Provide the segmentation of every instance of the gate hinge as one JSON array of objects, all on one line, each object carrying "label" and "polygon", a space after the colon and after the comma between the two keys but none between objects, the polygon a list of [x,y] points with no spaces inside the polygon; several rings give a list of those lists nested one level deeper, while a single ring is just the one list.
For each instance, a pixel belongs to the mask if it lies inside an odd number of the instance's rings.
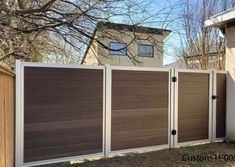
[{"label": "gate hinge", "polygon": [[219,96],[214,95],[212,95],[212,99],[215,100],[220,97],[217,97]]},{"label": "gate hinge", "polygon": [[172,130],[171,133],[172,135],[176,135],[176,130]]},{"label": "gate hinge", "polygon": [[172,77],[172,82],[176,82],[177,81],[177,77]]}]

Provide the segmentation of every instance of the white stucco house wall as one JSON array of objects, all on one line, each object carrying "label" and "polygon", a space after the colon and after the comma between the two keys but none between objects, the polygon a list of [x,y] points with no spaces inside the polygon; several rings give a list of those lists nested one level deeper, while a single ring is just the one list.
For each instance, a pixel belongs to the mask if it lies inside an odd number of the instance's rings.
[{"label": "white stucco house wall", "polygon": [[120,24],[108,22],[98,22],[91,41],[85,52],[83,59],[81,64],[92,65],[102,65],[106,64],[118,66],[128,66],[151,67],[163,67],[164,40],[168,36],[171,31],[166,29],[162,29],[149,27],[138,26],[134,25]]},{"label": "white stucco house wall", "polygon": [[226,97],[227,101],[226,108],[226,136],[231,139],[235,140],[235,8],[231,9],[213,16],[208,20],[205,22],[205,26],[210,27],[219,28],[225,34],[226,40],[226,49],[225,54],[226,59],[225,68],[228,73],[227,74],[227,93]]}]

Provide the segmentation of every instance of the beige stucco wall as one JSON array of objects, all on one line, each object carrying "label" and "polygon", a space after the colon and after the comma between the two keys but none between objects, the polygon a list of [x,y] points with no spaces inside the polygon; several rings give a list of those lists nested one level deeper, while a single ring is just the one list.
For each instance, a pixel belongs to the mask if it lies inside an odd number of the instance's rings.
[{"label": "beige stucco wall", "polygon": [[226,70],[228,71],[227,82],[227,113],[226,117],[227,121],[226,128],[227,133],[227,137],[232,138],[234,141],[235,139],[235,27],[229,27],[231,28],[227,28],[226,38],[227,38],[226,58]]},{"label": "beige stucco wall", "polygon": [[99,64],[97,56],[98,48],[97,43],[95,42],[91,42],[91,44],[86,54],[86,57],[83,63],[83,64],[90,65],[97,65]]},{"label": "beige stucco wall", "polygon": [[[163,41],[167,34],[163,35],[150,34],[142,33],[135,33],[128,31],[107,30],[104,32],[97,31],[97,37],[104,45],[109,46],[110,41],[111,42],[120,42],[127,43],[128,56],[118,56],[110,55],[108,49],[106,49],[99,44],[98,43],[97,52],[96,56],[98,59],[99,64],[106,64],[122,66],[133,66],[154,67],[163,67]],[[154,45],[154,57],[142,57],[138,56],[138,44],[147,44]],[[94,64],[94,60],[95,56],[89,50],[84,64]],[[95,42],[91,45],[97,45]]]}]

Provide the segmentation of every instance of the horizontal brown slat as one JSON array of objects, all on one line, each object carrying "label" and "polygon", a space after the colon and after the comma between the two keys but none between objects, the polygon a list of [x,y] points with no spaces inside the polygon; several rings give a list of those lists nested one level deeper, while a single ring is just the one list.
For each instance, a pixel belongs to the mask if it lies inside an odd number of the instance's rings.
[{"label": "horizontal brown slat", "polygon": [[163,114],[168,114],[168,108],[153,108],[151,109],[135,109],[119,110],[113,110],[112,115],[114,117],[121,117],[130,116],[134,116],[138,115],[139,116],[144,115],[142,116],[146,115],[146,116],[150,115],[155,116],[155,115],[159,117],[160,116]]},{"label": "horizontal brown slat", "polygon": [[31,141],[26,141],[25,143],[27,144],[25,148],[26,149],[34,149],[41,148],[39,149],[45,148],[52,147],[69,145],[87,143],[92,143],[98,141],[100,141],[102,138],[102,134],[98,133],[100,134],[89,134],[81,136],[82,135],[77,134],[77,136],[61,136],[60,138],[44,139],[38,138],[37,140]]},{"label": "horizontal brown slat", "polygon": [[187,142],[197,140],[201,140],[208,139],[209,135],[208,137],[208,131],[206,130],[202,131],[204,130],[199,130],[187,131],[183,131],[183,134],[181,130],[179,130],[178,133],[182,135],[177,139],[181,142]]},{"label": "horizontal brown slat", "polygon": [[[207,118],[207,113],[203,112],[184,112],[186,113],[181,113],[182,118],[180,119],[183,120],[189,120],[190,121],[194,119],[198,121],[198,119]],[[204,119],[203,121],[205,121]],[[191,121],[190,123],[192,123]]]},{"label": "horizontal brown slat", "polygon": [[[117,150],[128,149],[132,148],[145,147],[159,145],[167,144],[168,136],[169,135],[164,135],[162,136],[155,137],[143,138],[126,139],[121,140],[117,140],[114,142],[110,141],[112,142],[111,146],[111,150]],[[143,144],[144,142],[144,146]]]},{"label": "horizontal brown slat", "polygon": [[161,128],[163,129],[158,128],[157,132],[155,127],[154,129],[147,129],[135,130],[131,131],[131,133],[127,130],[128,131],[123,131],[113,132],[112,135],[112,139],[115,140],[121,140],[123,139],[123,135],[130,139],[133,138],[142,138],[154,136],[161,136],[162,134],[167,132],[168,130],[168,128]]},{"label": "horizontal brown slat", "polygon": [[94,111],[88,112],[90,111],[84,112],[78,112],[78,109],[71,111],[71,109],[67,110],[68,113],[62,112],[56,112],[56,117],[50,117],[50,113],[41,113],[39,114],[35,112],[33,113],[29,112],[25,117],[25,119],[28,121],[26,122],[27,124],[34,123],[53,122],[69,121],[80,120],[87,120],[89,121],[91,119],[102,119],[102,115],[96,112],[98,111]]},{"label": "horizontal brown slat", "polygon": [[48,130],[49,129],[42,131],[37,131],[29,132],[25,132],[25,138],[26,136],[28,140],[24,142],[30,141],[45,140],[51,139],[58,138],[60,138],[66,136],[71,137],[75,137],[79,135],[84,136],[91,134],[99,134],[101,133],[102,125],[100,126],[89,126],[77,128],[64,129]]},{"label": "horizontal brown slat", "polygon": [[[25,113],[34,114],[41,113],[39,114],[54,113],[63,113],[64,109],[65,110],[68,112],[72,112],[77,111],[77,101],[74,102],[65,104],[57,102],[51,103],[46,102],[41,105],[40,104],[36,105],[31,104],[26,106],[25,109]],[[81,107],[83,112],[97,112],[97,108],[101,108],[102,106],[102,105],[98,103],[89,105],[89,109],[88,106],[86,109],[86,105],[88,105],[89,103],[86,102],[85,104],[81,104],[80,107]],[[68,105],[71,107],[66,107]]]},{"label": "horizontal brown slat", "polygon": [[84,120],[69,121],[51,122],[45,122],[25,124],[25,132],[38,131],[49,130],[62,129],[66,129],[78,127],[96,126],[98,126],[102,125],[102,119],[92,119],[88,120],[86,119]]},{"label": "horizontal brown slat", "polygon": [[98,142],[94,143],[89,143],[74,145],[69,145],[54,147],[50,147],[39,149],[34,149],[28,150],[30,149],[24,149],[25,153],[24,153],[27,158],[27,161],[34,161],[43,160],[52,159],[60,157],[75,156],[88,154],[99,153],[102,151],[102,142]]}]

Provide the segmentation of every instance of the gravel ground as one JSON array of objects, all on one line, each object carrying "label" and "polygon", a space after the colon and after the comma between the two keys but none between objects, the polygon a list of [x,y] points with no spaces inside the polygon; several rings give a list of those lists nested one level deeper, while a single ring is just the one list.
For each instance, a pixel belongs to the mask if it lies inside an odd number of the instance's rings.
[{"label": "gravel ground", "polygon": [[173,149],[164,150],[146,153],[138,154],[129,154],[126,156],[122,156],[105,159],[96,160],[92,161],[87,161],[74,164],[70,164],[70,162],[54,164],[50,165],[44,165],[44,167],[179,167],[186,167],[195,166],[199,167],[204,166],[208,167],[227,166],[235,166],[235,144],[224,143],[217,143],[200,145],[196,146],[184,147]]}]

